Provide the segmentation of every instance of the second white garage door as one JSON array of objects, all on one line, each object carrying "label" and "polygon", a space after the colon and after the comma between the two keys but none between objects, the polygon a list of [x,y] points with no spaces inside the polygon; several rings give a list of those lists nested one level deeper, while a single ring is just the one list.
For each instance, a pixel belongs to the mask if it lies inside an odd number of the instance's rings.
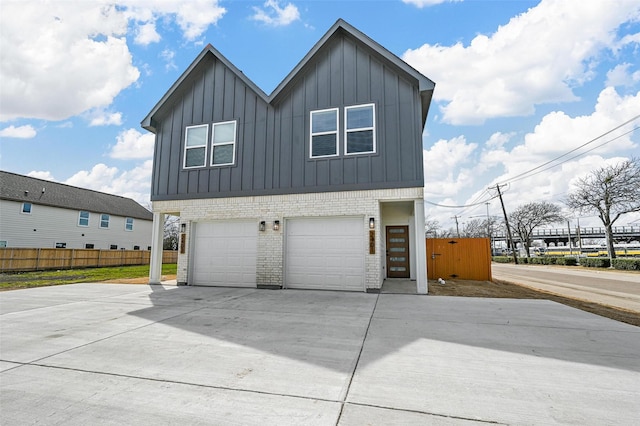
[{"label": "second white garage door", "polygon": [[256,287],[257,238],[258,226],[255,221],[221,221],[219,222],[200,222],[195,224],[193,251],[193,263],[191,285],[211,286]]},{"label": "second white garage door", "polygon": [[365,257],[364,234],[364,218],[333,218],[291,219],[286,222],[286,237],[285,284],[287,288],[323,289],[360,291],[364,291],[364,265]]}]

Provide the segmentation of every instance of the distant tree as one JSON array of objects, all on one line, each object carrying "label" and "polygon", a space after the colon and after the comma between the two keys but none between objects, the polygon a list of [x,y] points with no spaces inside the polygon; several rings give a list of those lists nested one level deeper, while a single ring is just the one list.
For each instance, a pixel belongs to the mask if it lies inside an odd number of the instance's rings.
[{"label": "distant tree", "polygon": [[437,238],[438,232],[439,231],[441,227],[439,221],[427,217],[425,220],[425,237],[428,238]]},{"label": "distant tree", "polygon": [[461,236],[465,238],[478,238],[487,237],[488,228],[486,218],[485,220],[477,219],[473,219],[465,223],[462,234]]},{"label": "distant tree", "polygon": [[576,185],[576,190],[570,193],[565,200],[566,205],[579,213],[589,213],[596,212],[604,226],[608,253],[611,259],[616,257],[614,248],[613,225],[623,214],[640,211],[640,159],[633,158],[610,166],[599,168],[583,178],[579,179]]},{"label": "distant tree", "polygon": [[166,250],[177,250],[179,242],[179,217],[175,216],[167,215],[166,214],[164,222],[163,249]]},{"label": "distant tree", "polygon": [[564,217],[561,211],[561,207],[555,204],[547,202],[532,202],[520,206],[509,215],[510,226],[513,232],[519,236],[525,251],[527,257],[530,257],[529,248],[531,245],[531,236],[534,229],[538,227],[563,221]]}]

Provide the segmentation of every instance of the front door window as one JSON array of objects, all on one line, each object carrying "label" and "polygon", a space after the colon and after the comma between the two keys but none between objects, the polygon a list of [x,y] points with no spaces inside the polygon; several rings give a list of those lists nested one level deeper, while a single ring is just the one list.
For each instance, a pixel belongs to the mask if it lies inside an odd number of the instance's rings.
[{"label": "front door window", "polygon": [[408,226],[386,226],[386,252],[387,278],[410,278],[409,259],[409,239]]}]

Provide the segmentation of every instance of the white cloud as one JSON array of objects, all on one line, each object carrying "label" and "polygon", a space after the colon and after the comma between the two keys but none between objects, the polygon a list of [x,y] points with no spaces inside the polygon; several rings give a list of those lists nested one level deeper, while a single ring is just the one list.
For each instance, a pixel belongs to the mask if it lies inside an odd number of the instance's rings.
[{"label": "white cloud", "polygon": [[425,175],[425,198],[453,196],[466,186],[473,184],[473,178],[469,173],[469,167],[465,167],[466,165],[473,164],[471,156],[476,150],[478,146],[476,143],[468,143],[463,135],[449,140],[440,140],[433,144],[431,148],[423,151],[423,156]]},{"label": "white cloud", "polygon": [[117,137],[117,143],[112,149],[109,155],[111,158],[124,159],[134,159],[151,158],[153,155],[155,135],[151,133],[142,134],[135,129],[129,129],[120,133]]},{"label": "white cloud", "polygon": [[[616,127],[640,113],[640,91],[633,95],[620,95],[612,86],[601,91],[592,112],[587,115],[572,116],[560,111],[551,112],[543,117],[531,131],[520,137],[515,134],[494,133],[483,143],[480,151],[462,136],[445,141],[441,140],[424,152],[425,164],[425,200],[445,205],[464,205],[481,200],[490,198],[485,188],[508,181],[509,186],[504,188],[504,201],[508,211],[529,201],[548,201],[561,204],[576,178],[606,164],[611,164],[638,153],[637,133],[623,134],[640,124],[639,119],[567,156],[553,160]],[[427,205],[427,214],[448,226],[454,213],[463,216],[484,214],[486,206],[482,205],[455,211]],[[581,225],[598,226],[597,218],[581,218]],[[492,201],[491,214],[501,213],[498,201]],[[518,175],[543,165],[548,162],[552,163],[535,170],[532,174],[515,179]]]},{"label": "white cloud", "polygon": [[628,63],[624,63],[618,65],[608,72],[607,73],[607,79],[605,84],[608,86],[621,87],[631,87],[640,82],[640,71],[636,71],[632,72],[628,69],[632,66]]},{"label": "white cloud", "polygon": [[112,113],[101,110],[96,110],[92,115],[89,126],[100,126],[113,125],[120,126],[122,123],[122,114],[119,112]]},{"label": "white cloud", "polygon": [[[621,43],[616,38],[615,31],[622,23],[639,18],[640,8],[637,2],[583,2],[580,7],[563,0],[543,0],[540,4],[513,18],[490,35],[478,35],[466,46],[461,42],[448,46],[426,44],[416,49],[406,51],[402,58],[436,82],[435,99],[443,103],[440,108],[445,122],[453,124],[481,124],[488,118],[529,115],[534,113],[535,105],[556,102],[568,102],[577,100],[572,87],[582,84],[593,76],[592,70],[600,50],[614,48]],[[628,39],[626,43],[638,42]]]},{"label": "white cloud", "polygon": [[160,53],[160,57],[165,63],[165,69],[168,70],[173,70],[177,69],[177,65],[176,65],[174,60],[175,56],[175,51],[174,51],[170,49],[165,49]]},{"label": "white cloud", "polygon": [[0,137],[12,138],[29,139],[35,137],[37,133],[35,129],[30,125],[25,125],[16,127],[11,125],[1,130],[0,131]]},{"label": "white cloud", "polygon": [[49,171],[32,171],[27,174],[27,176],[28,176],[39,179],[45,180],[52,181],[56,182],[57,181]]},{"label": "white cloud", "polygon": [[140,24],[136,30],[135,40],[134,38],[135,43],[142,45],[148,45],[152,43],[159,42],[161,38],[160,34],[156,30],[155,23],[147,22],[147,23]]},{"label": "white cloud", "polygon": [[426,6],[430,6],[435,5],[446,2],[450,2],[463,1],[461,0],[402,0],[403,2],[407,4],[411,4],[418,7],[418,8],[422,8]]},{"label": "white cloud", "polygon": [[152,164],[152,160],[148,160],[133,169],[126,171],[121,171],[115,167],[110,167],[104,164],[97,164],[89,171],[79,171],[64,182],[67,184],[134,199],[139,203],[143,205],[148,205],[150,201],[150,191]]},{"label": "white cloud", "polygon": [[263,8],[253,7],[255,13],[251,18],[255,20],[271,26],[285,26],[301,18],[298,9],[294,4],[290,3],[287,4],[283,7],[280,6],[280,2],[277,0],[267,0],[264,4]]},{"label": "white cloud", "polygon": [[96,108],[106,108],[120,92],[138,80],[140,72],[133,64],[126,38],[129,30],[133,32],[136,43],[147,44],[160,40],[154,23],[160,18],[177,24],[186,40],[192,41],[201,36],[208,26],[215,23],[227,12],[214,0],[170,1],[122,0],[116,5],[108,0],[76,1],[29,1],[3,0],[0,18],[0,49],[2,56],[0,63],[0,78],[3,90],[0,94],[0,121],[21,118],[36,118],[50,120],[62,120]]}]

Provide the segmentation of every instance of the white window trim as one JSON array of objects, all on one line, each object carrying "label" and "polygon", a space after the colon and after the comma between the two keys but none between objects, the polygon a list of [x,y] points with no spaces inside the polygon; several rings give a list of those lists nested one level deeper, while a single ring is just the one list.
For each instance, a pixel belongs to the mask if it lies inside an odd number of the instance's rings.
[{"label": "white window trim", "polygon": [[[110,219],[111,219],[109,214],[106,214],[102,213],[101,215],[100,213],[99,228],[102,229],[109,229],[110,227]],[[103,219],[102,218],[103,215],[105,215],[108,217],[107,222],[107,226],[105,227],[102,226]]]},{"label": "white window trim", "polygon": [[[336,157],[340,155],[339,148],[339,131],[340,127],[339,118],[339,108],[327,108],[329,109],[314,110],[310,112],[309,131],[310,129],[309,144],[309,152],[310,158],[314,159],[321,158]],[[336,134],[336,153],[328,155],[321,155],[313,156],[313,136],[329,135],[328,134]],[[335,111],[336,121],[336,131],[319,132],[315,133],[313,131],[313,114],[316,113],[326,112],[329,111]]]},{"label": "white window trim", "polygon": [[[125,220],[125,231],[128,232],[133,232],[134,228],[134,218],[128,217],[126,217]],[[129,220],[131,220],[131,229],[128,229],[127,225]]]},{"label": "white window trim", "polygon": [[[88,211],[79,211],[78,216],[78,221],[77,226],[82,227],[88,227],[90,223],[90,217],[91,213]],[[82,215],[83,212],[86,212],[88,215],[86,219],[87,219],[87,224],[85,225],[81,224],[79,220],[83,219],[81,215]]]},{"label": "white window trim", "polygon": [[[27,202],[23,202],[21,203],[20,212],[21,214],[30,215],[32,214],[33,208],[33,203]],[[30,208],[28,212],[25,212],[24,209],[25,204],[29,204],[30,206]]]},{"label": "white window trim", "polygon": [[[228,121],[212,123],[211,151],[210,160],[210,165],[213,167],[219,167],[224,166],[235,165],[236,156],[237,126],[237,121],[235,120]],[[233,122],[234,128],[234,135],[233,142],[214,143],[215,137],[215,127],[221,125],[229,124]],[[214,146],[223,146],[225,145],[233,145],[232,153],[233,152],[232,158],[232,162],[228,163],[216,164],[213,163],[214,159]]]},{"label": "white window trim", "polygon": [[[203,124],[201,125],[194,125],[185,127],[183,162],[183,169],[190,169],[206,167],[207,151],[209,135],[209,124]],[[187,146],[187,138],[188,130],[192,128],[197,128],[199,127],[206,127],[206,131],[205,142],[203,145]],[[205,150],[204,157],[205,160],[202,165],[192,166],[186,166],[187,158],[187,150],[195,148],[202,148],[203,146]]]},{"label": "white window trim", "polygon": [[[344,150],[345,156],[361,155],[368,154],[375,154],[377,149],[376,142],[376,118],[375,103],[368,103],[370,104],[365,104],[348,106],[344,108],[344,121],[345,125],[344,132]],[[373,150],[371,151],[357,152],[349,153],[347,149],[347,137],[348,133],[352,132],[363,131],[367,130],[371,130],[372,132],[373,142],[372,146]],[[348,129],[347,126],[347,114],[349,109],[359,108],[372,106],[372,119],[373,127],[367,127]]]}]

